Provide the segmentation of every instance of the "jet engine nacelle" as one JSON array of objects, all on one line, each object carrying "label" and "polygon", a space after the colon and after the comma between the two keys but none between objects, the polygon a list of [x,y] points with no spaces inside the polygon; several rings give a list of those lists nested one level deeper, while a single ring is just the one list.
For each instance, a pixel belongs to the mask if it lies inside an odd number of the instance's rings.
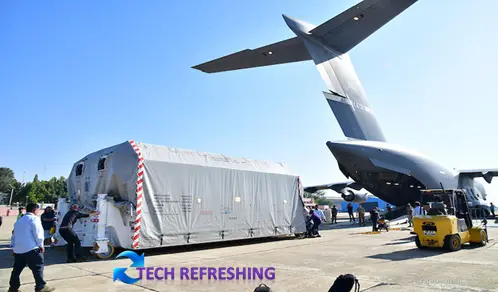
[{"label": "jet engine nacelle", "polygon": [[365,193],[362,193],[356,192],[348,187],[341,192],[341,196],[345,201],[355,203],[362,203],[367,201],[368,197],[369,196]]}]

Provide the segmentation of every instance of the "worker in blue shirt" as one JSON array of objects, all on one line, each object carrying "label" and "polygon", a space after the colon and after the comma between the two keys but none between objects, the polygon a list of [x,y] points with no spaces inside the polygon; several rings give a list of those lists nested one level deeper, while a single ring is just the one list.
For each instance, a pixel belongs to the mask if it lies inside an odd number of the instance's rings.
[{"label": "worker in blue shirt", "polygon": [[15,223],[11,243],[15,260],[9,284],[10,284],[9,292],[18,292],[21,285],[20,280],[20,274],[27,265],[32,272],[35,279],[35,291],[42,292],[54,291],[56,289],[47,286],[43,278],[44,264],[44,254],[45,250],[43,242],[44,240],[44,233],[40,218],[36,214],[39,209],[39,205],[31,203],[26,206],[26,214]]}]

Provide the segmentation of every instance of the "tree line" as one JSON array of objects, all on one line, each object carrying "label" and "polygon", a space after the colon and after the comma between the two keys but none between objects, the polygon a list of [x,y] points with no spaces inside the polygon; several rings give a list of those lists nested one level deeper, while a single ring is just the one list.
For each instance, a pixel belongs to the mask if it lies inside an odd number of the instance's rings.
[{"label": "tree line", "polygon": [[12,204],[20,203],[18,205],[25,205],[27,202],[38,203],[42,202],[47,203],[57,203],[58,198],[63,197],[67,197],[68,195],[66,178],[62,176],[58,178],[53,177],[49,180],[39,180],[37,173],[31,182],[23,183],[17,180],[12,169],[5,167],[0,167],[0,191],[3,195],[1,199],[3,204],[9,204],[11,192],[13,194],[12,199]]}]

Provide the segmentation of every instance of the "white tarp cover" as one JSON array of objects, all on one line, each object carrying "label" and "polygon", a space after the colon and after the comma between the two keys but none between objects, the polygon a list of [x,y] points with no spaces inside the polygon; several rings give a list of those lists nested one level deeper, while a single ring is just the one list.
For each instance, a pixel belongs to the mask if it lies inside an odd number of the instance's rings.
[{"label": "white tarp cover", "polygon": [[[144,189],[139,248],[147,248],[224,240],[298,233],[305,231],[304,208],[299,192],[298,176],[292,173],[284,164],[265,161],[251,160],[140,143],[136,143],[140,150],[144,159]],[[93,153],[75,163],[68,179],[68,188],[70,199],[83,205],[92,205],[92,197],[100,193],[110,194],[117,201],[129,201],[136,207],[136,189],[138,157],[128,141]],[[105,157],[104,170],[98,170],[99,161]],[[81,175],[75,175],[79,164],[83,164]]]}]

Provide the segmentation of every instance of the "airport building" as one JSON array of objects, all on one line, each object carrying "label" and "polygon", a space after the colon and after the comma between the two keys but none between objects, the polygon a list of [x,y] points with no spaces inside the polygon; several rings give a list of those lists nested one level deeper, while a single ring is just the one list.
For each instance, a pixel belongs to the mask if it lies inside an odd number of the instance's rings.
[{"label": "airport building", "polygon": [[[363,206],[367,212],[372,211],[373,207],[377,207],[381,209],[382,210],[386,210],[386,207],[388,203],[376,197],[374,197],[370,196],[367,200],[367,201],[362,203]],[[345,201],[340,204],[340,212],[347,212],[347,205],[350,203]],[[359,203],[351,203],[353,207],[355,213],[359,205]],[[389,204],[394,210],[395,206],[391,204]]]}]

